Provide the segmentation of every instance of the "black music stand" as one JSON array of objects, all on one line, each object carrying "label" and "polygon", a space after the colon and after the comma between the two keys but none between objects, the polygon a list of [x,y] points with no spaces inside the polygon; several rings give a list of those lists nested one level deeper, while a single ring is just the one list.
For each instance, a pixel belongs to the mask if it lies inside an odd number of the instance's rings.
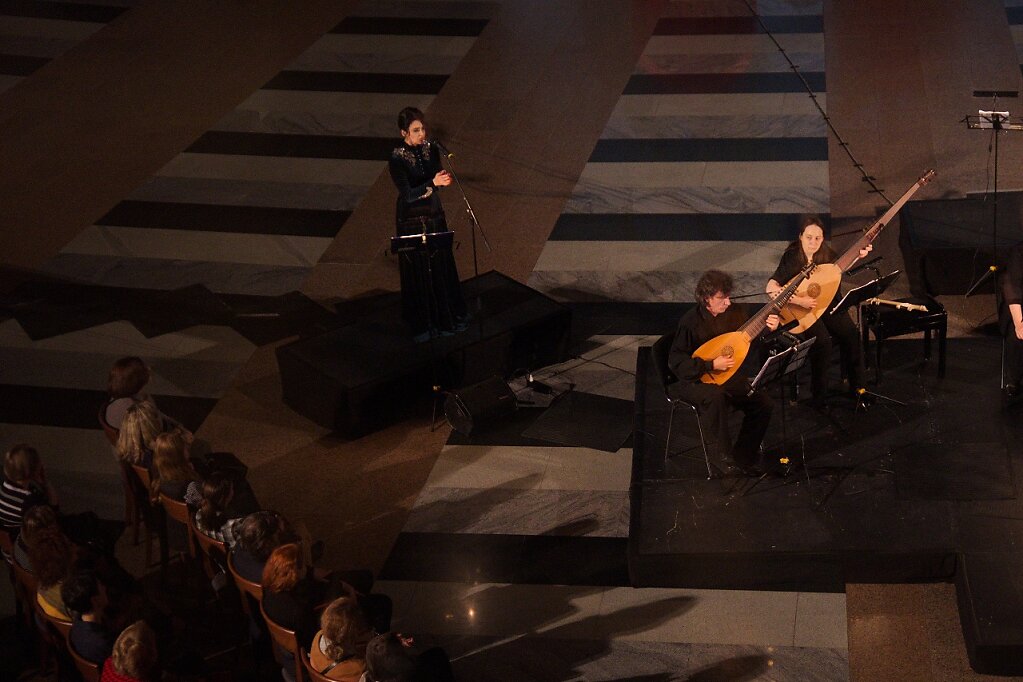
[{"label": "black music stand", "polygon": [[[424,221],[422,233],[409,235],[391,236],[390,251],[400,258],[414,253],[425,252],[428,278],[430,285],[428,294],[432,301],[432,305],[436,306],[435,293],[433,287],[432,254],[443,249],[451,249],[454,241],[454,231],[432,232],[425,232],[426,226]],[[434,337],[431,332],[428,339],[431,361],[432,389],[434,396],[431,420],[431,432],[435,430],[437,423],[438,402],[446,395],[439,378]]]},{"label": "black music stand", "polygon": [[987,281],[996,276],[999,268],[994,262],[997,255],[998,188],[999,166],[999,131],[1023,130],[1023,120],[1019,117],[1011,117],[1008,111],[993,111],[999,97],[1016,97],[1018,93],[1014,91],[974,91],[974,97],[992,96],[992,111],[979,110],[977,115],[968,115],[963,120],[969,129],[992,130],[994,152],[992,240],[992,262],[985,271],[970,287],[964,296],[969,297]]},{"label": "black music stand", "polygon": [[[828,314],[835,314],[842,313],[856,305],[860,342],[862,343],[863,336],[860,306],[867,301],[878,296],[900,277],[902,271],[896,270],[888,274],[851,289],[843,296],[841,300],[830,309]],[[876,392],[868,391],[862,387],[857,387],[857,400],[854,410],[866,409],[868,405],[867,398],[879,399],[905,407],[906,403]],[[863,347],[862,352],[867,351]]]},{"label": "black music stand", "polygon": [[[769,356],[752,381],[748,392],[751,396],[757,389],[777,383],[779,387],[782,409],[782,448],[787,447],[788,440],[787,425],[786,402],[784,394],[784,388],[781,379],[799,369],[805,362],[810,349],[816,341],[816,337],[811,337],[803,341],[800,341],[782,351]],[[771,472],[767,471],[760,476],[757,482],[742,494],[748,494]],[[787,462],[784,466],[783,476],[788,474],[790,467]],[[805,469],[805,455],[802,462]]]}]

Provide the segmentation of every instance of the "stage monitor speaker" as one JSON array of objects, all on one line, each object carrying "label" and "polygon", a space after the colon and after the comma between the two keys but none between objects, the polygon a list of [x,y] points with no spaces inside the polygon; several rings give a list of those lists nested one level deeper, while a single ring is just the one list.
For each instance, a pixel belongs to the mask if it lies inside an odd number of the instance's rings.
[{"label": "stage monitor speaker", "polygon": [[499,377],[494,376],[479,383],[452,391],[448,395],[444,404],[444,412],[448,422],[454,430],[467,436],[476,431],[512,414],[516,408],[516,400],[514,394],[506,382]]}]

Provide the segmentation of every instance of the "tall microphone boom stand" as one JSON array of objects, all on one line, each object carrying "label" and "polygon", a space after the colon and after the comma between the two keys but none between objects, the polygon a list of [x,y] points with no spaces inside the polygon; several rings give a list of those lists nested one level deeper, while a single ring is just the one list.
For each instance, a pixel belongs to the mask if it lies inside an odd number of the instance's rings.
[{"label": "tall microphone boom stand", "polygon": [[436,146],[446,161],[446,168],[452,177],[464,203],[470,226],[473,257],[474,277],[479,277],[476,237],[478,231],[488,252],[493,251],[482,227],[479,222],[469,201],[452,162],[454,155],[441,144],[435,141]]}]

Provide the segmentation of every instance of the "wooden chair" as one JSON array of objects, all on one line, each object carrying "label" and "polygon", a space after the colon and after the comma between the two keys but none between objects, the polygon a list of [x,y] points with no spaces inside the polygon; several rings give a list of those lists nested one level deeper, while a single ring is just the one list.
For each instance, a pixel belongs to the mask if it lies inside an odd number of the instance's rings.
[{"label": "wooden chair", "polygon": [[251,615],[253,610],[250,605],[250,598],[254,600],[256,604],[261,603],[262,595],[262,587],[260,583],[249,581],[238,573],[233,560],[233,555],[229,553],[227,560],[228,570],[241,594],[242,598],[242,605],[243,609],[247,614]]},{"label": "wooden chair", "polygon": [[[120,468],[122,486],[124,494],[125,509],[124,513],[126,526],[132,528],[133,536],[133,544],[138,544],[140,526],[142,521],[140,512],[132,484],[131,470],[123,463]],[[97,419],[107,439],[116,452],[116,447],[119,436],[119,430],[110,425],[106,420],[105,414],[108,403],[104,401],[99,407],[97,413]]]},{"label": "wooden chair", "polygon": [[193,519],[194,537],[202,556],[203,566],[208,578],[212,579],[223,570],[226,570],[228,551],[226,543],[213,538],[194,526]]},{"label": "wooden chair", "polygon": [[267,615],[260,601],[260,612],[267,626],[273,640],[279,648],[292,654],[294,658],[295,676],[296,682],[304,682],[303,671],[305,667],[302,660],[305,654],[301,651],[297,641],[295,631],[285,628],[274,621]]},{"label": "wooden chair", "polygon": [[84,682],[99,682],[101,677],[101,669],[100,664],[92,662],[82,657],[74,648],[69,635],[66,641],[67,649],[83,681]]},{"label": "wooden chair", "polygon": [[[150,472],[146,467],[139,465],[130,465],[131,474],[133,478],[132,493],[135,499],[137,513],[145,529],[144,537],[146,566],[152,566],[152,539],[155,534],[161,544],[161,567],[165,567],[167,559],[165,518],[160,514],[160,508],[156,506],[151,490],[151,481]],[[135,542],[138,543],[138,531],[136,527],[135,534]]]},{"label": "wooden chair", "polygon": [[21,566],[17,561],[13,561],[12,566],[14,578],[14,586],[17,603],[22,614],[26,620],[26,625],[31,627],[36,609],[36,598],[38,586],[38,579],[35,574]]},{"label": "wooden chair", "polygon": [[169,498],[162,494],[158,494],[158,499],[169,518],[185,526],[187,533],[187,552],[189,557],[193,559],[196,557],[195,540],[195,532],[193,524],[191,511],[186,503]]},{"label": "wooden chair", "polygon": [[[310,682],[339,682],[334,678],[330,678],[316,670],[312,665],[310,657],[303,647],[300,650],[300,656],[304,666]],[[342,682],[358,682],[362,675],[342,678]]]}]

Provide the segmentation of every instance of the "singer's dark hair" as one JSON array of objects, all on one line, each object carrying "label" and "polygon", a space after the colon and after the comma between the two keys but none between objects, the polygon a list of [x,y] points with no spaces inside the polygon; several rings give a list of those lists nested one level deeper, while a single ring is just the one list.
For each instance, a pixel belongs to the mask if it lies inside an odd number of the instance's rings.
[{"label": "singer's dark hair", "polygon": [[408,131],[412,123],[416,121],[425,122],[425,118],[423,112],[416,108],[412,107],[405,107],[398,113],[398,127],[400,131]]},{"label": "singer's dark hair", "polygon": [[719,292],[727,296],[732,292],[734,284],[733,279],[730,275],[719,270],[712,269],[703,273],[699,279],[695,287],[695,298],[701,304],[705,305],[709,299]]}]

